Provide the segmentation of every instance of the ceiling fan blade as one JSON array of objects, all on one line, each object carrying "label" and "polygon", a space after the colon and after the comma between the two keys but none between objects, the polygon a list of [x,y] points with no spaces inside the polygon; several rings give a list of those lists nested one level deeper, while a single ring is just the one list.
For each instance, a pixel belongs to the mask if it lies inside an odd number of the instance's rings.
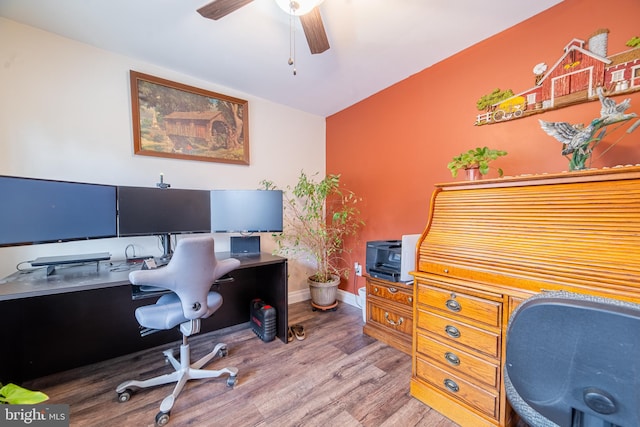
[{"label": "ceiling fan blade", "polygon": [[197,10],[203,17],[210,19],[217,20],[252,2],[254,0],[215,0],[210,3],[202,7]]},{"label": "ceiling fan blade", "polygon": [[329,49],[329,44],[320,13],[319,7],[315,7],[312,11],[304,15],[300,16],[301,23],[310,49],[312,54],[319,54]]}]

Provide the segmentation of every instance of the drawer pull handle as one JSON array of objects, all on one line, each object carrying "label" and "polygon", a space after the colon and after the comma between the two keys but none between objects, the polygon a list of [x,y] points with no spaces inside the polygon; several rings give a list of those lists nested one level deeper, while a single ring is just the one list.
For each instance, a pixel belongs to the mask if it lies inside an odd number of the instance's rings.
[{"label": "drawer pull handle", "polygon": [[460,364],[460,360],[458,356],[453,353],[449,352],[444,353],[444,357],[451,365],[455,366],[459,366]]},{"label": "drawer pull handle", "polygon": [[452,338],[456,338],[456,339],[460,337],[460,332],[456,327],[449,325],[448,324],[445,328],[445,330],[446,334],[450,336]]},{"label": "drawer pull handle", "polygon": [[387,312],[385,312],[385,319],[390,325],[394,326],[398,326],[402,325],[403,321],[403,319],[404,318],[400,317],[397,322],[390,319],[389,317],[389,313]]},{"label": "drawer pull handle", "polygon": [[449,270],[448,269],[444,269],[444,273],[449,273]]},{"label": "drawer pull handle", "polygon": [[459,391],[459,387],[457,384],[457,383],[450,379],[445,379],[444,382],[444,386],[450,391],[454,393],[456,393]]},{"label": "drawer pull handle", "polygon": [[411,303],[413,302],[413,298],[412,297],[408,297],[408,302]]},{"label": "drawer pull handle", "polygon": [[377,293],[379,292],[379,289],[376,287],[374,287],[374,292]]},{"label": "drawer pull handle", "polygon": [[394,287],[389,287],[388,289],[390,293],[394,293],[393,294],[398,292],[398,289]]},{"label": "drawer pull handle", "polygon": [[461,310],[461,306],[459,302],[455,300],[451,299],[450,299],[445,302],[446,306],[449,310],[454,312],[458,312]]}]

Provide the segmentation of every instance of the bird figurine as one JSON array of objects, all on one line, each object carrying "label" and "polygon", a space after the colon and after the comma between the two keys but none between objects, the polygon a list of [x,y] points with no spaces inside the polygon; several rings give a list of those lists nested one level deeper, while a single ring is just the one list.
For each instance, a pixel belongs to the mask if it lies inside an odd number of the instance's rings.
[{"label": "bird figurine", "polygon": [[[562,154],[566,156],[571,154],[569,165],[570,170],[581,170],[587,167],[586,162],[590,160],[594,149],[606,136],[609,125],[616,123],[625,122],[637,116],[636,113],[624,114],[630,106],[630,99],[626,99],[617,105],[613,99],[604,97],[602,87],[597,87],[597,93],[601,103],[600,117],[595,118],[586,127],[581,124],[572,125],[566,122],[548,122],[539,120],[542,129],[548,134],[564,144]],[[627,135],[640,126],[640,119],[626,130]],[[621,137],[601,154],[604,154],[619,141]],[[619,123],[614,129],[624,124]]]},{"label": "bird figurine", "polygon": [[623,114],[630,106],[630,97],[624,100],[617,105],[614,100],[603,95],[601,86],[597,90],[597,92],[602,106],[600,111],[602,122],[602,126],[605,126],[614,123],[628,120],[632,118],[637,117],[637,113]]},{"label": "bird figurine", "polygon": [[548,122],[541,120],[539,120],[542,129],[549,135],[555,138],[559,141],[564,144],[562,155],[567,155],[582,148],[591,140],[594,133],[597,129],[597,123],[599,119],[596,119],[587,126],[585,128],[582,124],[572,125],[566,122]]}]

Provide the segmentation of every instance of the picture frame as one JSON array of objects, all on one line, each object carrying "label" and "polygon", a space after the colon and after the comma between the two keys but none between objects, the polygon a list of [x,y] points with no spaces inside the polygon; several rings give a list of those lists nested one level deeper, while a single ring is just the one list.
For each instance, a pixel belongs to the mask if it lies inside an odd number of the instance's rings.
[{"label": "picture frame", "polygon": [[249,165],[248,101],[213,92],[130,70],[131,101],[132,109],[134,154],[179,159]]}]

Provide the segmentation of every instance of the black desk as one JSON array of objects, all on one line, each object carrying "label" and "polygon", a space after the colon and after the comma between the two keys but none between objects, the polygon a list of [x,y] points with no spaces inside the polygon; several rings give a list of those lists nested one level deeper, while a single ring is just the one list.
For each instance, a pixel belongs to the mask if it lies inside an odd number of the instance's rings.
[{"label": "black desk", "polygon": [[[95,263],[78,266],[58,267],[54,275],[46,276],[46,268],[17,272],[0,281],[0,312],[3,323],[0,329],[0,383],[19,382],[134,352],[181,339],[177,328],[141,337],[134,312],[137,307],[153,303],[153,298],[132,298],[132,287],[128,280],[128,273],[141,267],[117,261],[101,262],[97,270]],[[263,253],[257,256],[239,257],[241,266],[230,273],[235,282],[221,285],[218,290],[225,300],[222,307],[209,318],[202,321],[202,333],[249,322],[250,300],[259,297],[277,309],[277,335],[283,342],[287,343],[288,313],[287,263],[285,258]],[[217,253],[218,258],[229,258],[229,253]]]}]

